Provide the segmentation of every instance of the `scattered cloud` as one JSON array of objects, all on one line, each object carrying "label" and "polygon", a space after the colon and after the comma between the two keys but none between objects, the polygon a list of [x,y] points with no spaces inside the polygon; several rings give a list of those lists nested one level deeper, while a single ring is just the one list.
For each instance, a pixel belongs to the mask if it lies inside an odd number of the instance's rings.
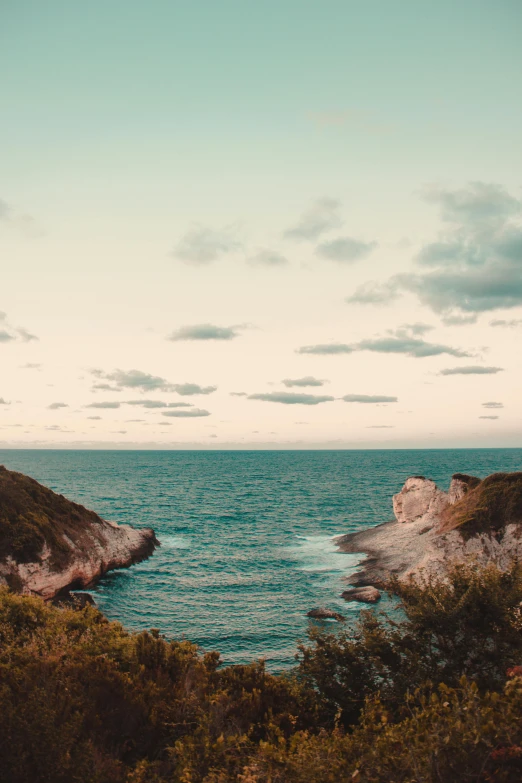
[{"label": "scattered cloud", "polygon": [[432,187],[424,191],[423,196],[426,201],[438,208],[442,229],[438,237],[420,250],[415,259],[419,273],[396,275],[384,283],[367,283],[347,300],[351,302],[372,302],[371,291],[376,290],[385,302],[387,298],[386,291],[391,297],[400,293],[412,293],[425,305],[438,314],[450,325],[472,323],[472,317],[482,312],[522,305],[522,225],[519,218],[522,213],[522,201],[512,196],[499,185],[473,181],[465,188],[455,190]]},{"label": "scattered cloud", "polygon": [[465,351],[441,344],[431,343],[418,338],[398,337],[385,337],[383,338],[367,339],[362,341],[357,344],[356,350],[364,350],[381,353],[392,353],[405,354],[417,358],[446,354],[457,357],[470,357],[469,353]]},{"label": "scattered cloud", "polygon": [[326,402],[333,401],[335,397],[324,395],[317,395],[302,393],[278,392],[271,392],[269,393],[261,393],[248,395],[248,399],[272,402],[284,404],[292,404],[315,405]]},{"label": "scattered cloud", "polygon": [[162,412],[162,416],[180,418],[205,417],[211,415],[209,411],[195,408],[191,408],[190,410],[170,410]]},{"label": "scattered cloud", "polygon": [[343,263],[352,263],[367,257],[377,246],[377,242],[365,242],[348,237],[343,237],[325,242],[317,246],[315,253],[321,257]]},{"label": "scattered cloud", "polygon": [[121,392],[124,389],[122,387],[118,388],[108,383],[100,382],[102,383],[96,383],[92,385],[91,390],[95,392],[98,391]]},{"label": "scattered cloud", "polygon": [[320,344],[305,346],[303,346],[296,351],[297,353],[302,354],[331,355],[340,354],[350,354],[354,352],[355,348],[351,345],[340,343],[330,343],[326,344]]},{"label": "scattered cloud", "polygon": [[461,367],[457,367],[441,370],[439,374],[444,376],[455,375],[474,375],[495,374],[504,370],[503,368],[492,366],[463,366]]},{"label": "scattered cloud", "polygon": [[402,354],[417,358],[422,358],[445,354],[457,357],[470,357],[469,353],[465,351],[441,344],[427,342],[419,338],[411,337],[405,334],[398,336],[367,339],[351,344],[336,343],[305,346],[297,349],[297,353],[304,354],[330,355],[337,354],[349,354],[361,351],[368,351],[380,353]]},{"label": "scattered cloud", "polygon": [[0,322],[1,326],[0,331],[0,343],[6,343],[14,341],[28,342],[38,340],[36,336],[23,327],[18,327],[14,326],[8,321],[6,313],[0,311]]},{"label": "scattered cloud", "polygon": [[184,396],[199,395],[205,395],[213,393],[217,390],[217,386],[209,386],[203,387],[197,384],[191,383],[186,383],[182,384],[173,384],[173,390],[180,395]]},{"label": "scattered cloud", "polygon": [[398,333],[404,332],[409,333],[416,336],[421,336],[434,329],[434,326],[421,322],[417,322],[409,324],[404,324],[399,327],[397,331]]},{"label": "scattered cloud", "polygon": [[231,229],[215,230],[205,226],[197,225],[188,231],[181,239],[172,253],[173,256],[190,265],[199,266],[210,264],[224,255],[236,252],[241,249],[241,244],[233,235]]},{"label": "scattered cloud", "polygon": [[[120,391],[126,389],[135,389],[144,392],[158,391],[163,392],[173,392],[183,396],[199,394],[209,394],[217,390],[217,386],[209,386],[203,387],[197,384],[191,383],[174,384],[159,376],[155,376],[135,369],[128,371],[118,370],[108,373],[95,369],[90,371],[96,377],[111,381],[114,385],[110,391]],[[146,402],[132,401],[128,404],[142,404],[147,407]],[[153,403],[148,407],[162,407],[154,401],[148,401]]]},{"label": "scattered cloud", "polygon": [[44,232],[38,225],[36,220],[30,215],[18,212],[17,210],[4,200],[0,199],[0,223],[8,226],[28,238],[36,238],[42,236]]},{"label": "scattered cloud", "polygon": [[324,385],[326,381],[321,379],[318,379],[312,376],[305,376],[305,377],[294,379],[285,379],[281,382],[288,388],[299,387],[319,387]]},{"label": "scattered cloud", "polygon": [[393,403],[398,402],[398,398],[393,396],[377,395],[365,395],[349,394],[342,397],[342,401],[353,403],[373,404],[380,403]]},{"label": "scattered cloud", "polygon": [[88,416],[87,419],[90,420],[102,420],[102,417],[100,416]]},{"label": "scattered cloud", "polygon": [[267,249],[261,249],[253,255],[248,258],[249,263],[255,266],[276,267],[285,266],[289,264],[289,262],[287,258],[279,252]]},{"label": "scattered cloud", "polygon": [[170,334],[167,339],[171,341],[228,340],[234,339],[239,336],[240,326],[221,327],[207,323],[187,326],[182,327]]},{"label": "scattered cloud", "polygon": [[11,404],[11,403],[7,401],[2,397],[0,397],[0,405],[6,405],[6,406]]},{"label": "scattered cloud", "polygon": [[441,317],[442,323],[447,326],[459,326],[475,324],[477,321],[478,316],[475,314],[464,315],[454,314]]},{"label": "scattered cloud", "polygon": [[85,406],[86,408],[103,409],[116,409],[120,408],[121,402],[106,401],[104,402],[97,402],[91,403]]},{"label": "scattered cloud", "polygon": [[40,370],[42,367],[42,365],[38,363],[27,363],[25,364],[20,366],[20,369],[35,370]]},{"label": "scattered cloud", "polygon": [[248,396],[246,392],[230,392],[230,396],[242,397],[246,397]]},{"label": "scattered cloud", "polygon": [[55,403],[51,403],[48,407],[48,409],[53,410],[55,410],[69,407],[69,405],[65,403],[61,402],[53,402]]},{"label": "scattered cloud", "polygon": [[522,319],[515,319],[507,320],[501,319],[497,319],[489,322],[489,326],[495,327],[516,328],[522,326]]},{"label": "scattered cloud", "polygon": [[286,239],[292,239],[300,241],[313,241],[318,239],[325,232],[339,228],[343,222],[340,216],[340,201],[332,198],[324,198],[318,200],[307,210],[302,215],[296,225],[286,231],[284,235]]},{"label": "scattered cloud", "polygon": [[480,419],[496,420],[499,419],[499,416],[493,415],[484,415],[477,417]]},{"label": "scattered cloud", "polygon": [[399,287],[395,282],[387,281],[383,283],[372,281],[368,281],[358,287],[352,295],[345,298],[346,304],[390,304],[400,296]]},{"label": "scattered cloud", "polygon": [[111,387],[111,391],[118,390],[122,390],[128,388],[137,389],[141,391],[172,391],[172,385],[167,382],[164,378],[147,373],[134,369],[127,371],[117,369],[112,372],[104,372],[98,369],[94,369],[90,372],[96,377],[113,383],[115,387]]},{"label": "scattered cloud", "polygon": [[482,402],[482,407],[490,409],[500,409],[504,408],[504,406],[502,402],[484,402],[483,404]]}]

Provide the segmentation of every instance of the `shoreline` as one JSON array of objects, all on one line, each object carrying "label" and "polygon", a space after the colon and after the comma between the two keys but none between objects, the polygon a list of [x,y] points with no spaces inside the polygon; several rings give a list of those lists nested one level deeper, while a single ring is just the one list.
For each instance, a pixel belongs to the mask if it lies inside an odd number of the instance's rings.
[{"label": "shoreline", "polygon": [[355,587],[374,586],[380,588],[390,575],[403,576],[419,566],[427,557],[435,536],[433,529],[421,518],[419,521],[405,524],[396,520],[382,523],[371,528],[343,535],[333,540],[341,552],[353,554],[361,554],[361,560],[355,573],[345,578],[347,583]]}]

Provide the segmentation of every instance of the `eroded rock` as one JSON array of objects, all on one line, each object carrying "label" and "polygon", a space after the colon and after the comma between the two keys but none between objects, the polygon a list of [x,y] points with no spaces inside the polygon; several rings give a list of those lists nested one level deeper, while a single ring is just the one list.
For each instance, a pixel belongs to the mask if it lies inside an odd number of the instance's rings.
[{"label": "eroded rock", "polygon": [[450,503],[448,494],[439,489],[433,480],[418,476],[407,478],[401,491],[393,497],[393,510],[398,522],[407,524],[421,521],[425,525],[433,525],[441,513]]},{"label": "eroded rock", "polygon": [[346,618],[341,614],[329,609],[323,607],[319,607],[311,610],[307,613],[307,616],[313,619],[331,619],[335,620],[339,622],[344,622]]},{"label": "eroded rock", "polygon": [[381,594],[379,590],[372,586],[366,586],[362,587],[357,587],[347,590],[342,593],[342,598],[347,601],[355,601],[374,604],[380,600]]}]

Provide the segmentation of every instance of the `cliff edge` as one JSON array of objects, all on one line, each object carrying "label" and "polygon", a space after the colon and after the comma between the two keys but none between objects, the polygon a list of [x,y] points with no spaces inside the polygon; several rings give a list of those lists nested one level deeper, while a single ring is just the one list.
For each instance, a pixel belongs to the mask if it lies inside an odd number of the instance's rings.
[{"label": "cliff edge", "polygon": [[459,473],[453,475],[448,492],[441,491],[432,480],[419,476],[409,477],[400,492],[393,497],[395,520],[363,531],[340,537],[335,541],[342,551],[367,554],[360,571],[347,580],[354,586],[380,585],[391,575],[403,578],[422,571],[427,575],[443,575],[449,563],[460,562],[474,557],[479,564],[494,562],[502,569],[516,557],[522,557],[522,473],[498,473],[481,480],[475,477]]},{"label": "cliff edge", "polygon": [[89,586],[109,570],[126,567],[149,557],[159,543],[152,528],[136,529],[126,525],[118,525],[100,518],[97,514],[57,494],[28,477],[0,466],[0,584],[7,584],[13,591],[39,595],[47,600],[64,590]]}]

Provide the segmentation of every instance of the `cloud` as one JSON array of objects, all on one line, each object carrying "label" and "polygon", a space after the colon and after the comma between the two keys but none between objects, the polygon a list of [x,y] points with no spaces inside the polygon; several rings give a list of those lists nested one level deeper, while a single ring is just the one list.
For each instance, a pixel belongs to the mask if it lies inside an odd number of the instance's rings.
[{"label": "cloud", "polygon": [[120,392],[124,389],[115,387],[108,383],[96,383],[91,387],[91,391],[103,391],[116,392]]},{"label": "cloud", "polygon": [[199,266],[210,264],[226,254],[236,252],[241,249],[241,245],[232,234],[230,229],[216,230],[201,225],[197,225],[188,231],[181,239],[172,253],[173,256],[188,264]]},{"label": "cloud", "polygon": [[12,227],[16,231],[24,235],[29,238],[36,238],[42,236],[44,233],[38,225],[36,221],[32,216],[16,211],[12,206],[2,199],[0,199],[0,223]]},{"label": "cloud", "polygon": [[302,215],[296,225],[286,231],[284,235],[286,239],[292,239],[300,241],[314,241],[322,234],[328,231],[339,228],[343,222],[340,216],[340,201],[330,198],[324,198],[317,201],[307,210]]},{"label": "cloud", "polygon": [[90,420],[100,420],[103,418],[100,416],[88,416],[87,419]]},{"label": "cloud", "polygon": [[230,340],[239,336],[239,326],[221,327],[207,323],[181,327],[166,338],[171,341],[206,340]]},{"label": "cloud", "polygon": [[379,429],[383,429],[394,428],[394,426],[392,425],[369,425],[365,428]]},{"label": "cloud", "polygon": [[249,263],[256,266],[277,267],[288,265],[289,261],[285,256],[278,252],[267,249],[262,249],[247,259]]},{"label": "cloud", "polygon": [[[422,303],[444,318],[446,324],[473,323],[472,316],[482,312],[522,305],[522,201],[513,197],[499,185],[473,181],[465,188],[455,190],[432,187],[424,191],[423,198],[438,209],[442,227],[438,237],[422,247],[415,259],[419,272],[394,276],[384,283],[367,283],[347,300],[371,303],[372,286],[382,294],[382,301],[386,301],[386,289],[390,294],[411,293]],[[366,290],[370,296],[364,297]]]},{"label": "cloud", "polygon": [[343,344],[337,343],[306,346],[297,349],[297,353],[304,354],[330,355],[337,354],[349,354],[360,351],[368,351],[380,353],[403,354],[417,358],[446,354],[458,357],[467,357],[471,355],[462,350],[441,344],[427,342],[421,339],[405,335],[368,339],[352,344]]},{"label": "cloud", "polygon": [[301,378],[295,379],[285,379],[281,382],[288,388],[297,387],[319,387],[324,385],[325,381],[311,376],[306,376]]},{"label": "cloud", "polygon": [[380,403],[393,403],[398,402],[398,398],[393,396],[375,395],[363,395],[349,394],[342,397],[342,401],[353,403],[373,404]]},{"label": "cloud", "polygon": [[170,410],[162,412],[162,415],[167,417],[184,418],[201,417],[205,417],[211,415],[209,411],[201,409],[193,408],[189,410]]},{"label": "cloud", "polygon": [[53,410],[70,407],[69,406],[69,405],[65,403],[61,402],[53,402],[55,403],[51,403],[48,407],[48,409]]},{"label": "cloud", "polygon": [[38,363],[27,363],[24,365],[20,366],[21,369],[40,370],[42,367],[42,365]]},{"label": "cloud", "polygon": [[246,397],[248,396],[246,392],[230,392],[230,396],[242,397]]},{"label": "cloud", "polygon": [[457,367],[441,370],[439,374],[444,376],[455,375],[474,375],[495,374],[504,370],[503,368],[491,366],[463,366],[461,367]]},{"label": "cloud", "polygon": [[27,342],[34,341],[38,340],[38,337],[22,327],[16,329],[16,331],[22,341]]},{"label": "cloud", "polygon": [[417,358],[446,354],[458,357],[467,357],[471,355],[463,350],[453,348],[442,344],[430,343],[421,339],[404,337],[387,337],[364,340],[358,343],[356,350],[365,350],[382,353],[392,353],[405,354]]},{"label": "cloud", "polygon": [[96,402],[89,404],[85,406],[86,408],[103,409],[116,409],[120,408],[121,402],[110,402]]},{"label": "cloud", "polygon": [[2,327],[0,330],[0,343],[5,343],[15,341],[28,342],[38,340],[36,336],[23,327],[16,327],[9,323],[6,313],[0,311],[0,322],[2,323]]},{"label": "cloud", "polygon": [[498,416],[494,415],[483,415],[478,417],[480,419],[484,419],[495,420],[499,418]]},{"label": "cloud", "polygon": [[0,405],[10,405],[11,403],[6,401],[3,397],[0,397]]},{"label": "cloud", "polygon": [[504,407],[503,403],[499,402],[484,402],[486,403],[482,403],[482,407],[490,409],[501,409]]},{"label": "cloud", "polygon": [[167,403],[163,401],[145,399],[143,400],[137,400],[125,401],[125,404],[135,406],[140,406],[148,409],[169,408],[192,407],[190,403],[179,402],[171,403]]},{"label": "cloud", "polygon": [[399,296],[399,288],[394,282],[390,281],[383,283],[373,281],[369,281],[359,286],[353,294],[345,298],[346,304],[388,304],[396,300]]},{"label": "cloud", "polygon": [[474,324],[477,322],[477,314],[463,315],[454,314],[442,317],[442,322],[444,325],[451,326],[457,325],[458,326]]},{"label": "cloud", "polygon": [[[109,390],[114,391],[119,391],[125,389],[134,389],[145,392],[157,391],[166,392],[174,392],[183,396],[199,394],[209,394],[217,390],[217,386],[209,386],[203,387],[193,383],[174,384],[159,376],[155,376],[135,369],[128,371],[118,370],[108,373],[95,369],[90,372],[98,378],[103,378],[110,381],[116,385]],[[157,405],[153,405],[149,407],[160,407]],[[138,404],[131,400],[131,404]]]},{"label": "cloud", "polygon": [[271,392],[269,393],[261,393],[248,395],[248,399],[272,402],[284,404],[292,404],[315,405],[326,402],[333,401],[335,397],[324,395],[315,395],[303,393],[277,392]]},{"label": "cloud", "polygon": [[495,327],[516,328],[522,326],[522,319],[513,319],[509,320],[497,319],[489,322],[489,326]]},{"label": "cloud", "polygon": [[126,371],[120,369],[107,373],[96,369],[91,371],[92,374],[99,378],[113,382],[116,386],[110,388],[111,391],[120,390],[127,388],[137,389],[143,391],[172,391],[172,386],[163,377],[156,376],[134,369]]},{"label": "cloud", "polygon": [[352,263],[362,259],[368,257],[378,244],[375,242],[366,243],[349,237],[343,237],[319,244],[314,252],[319,256],[342,263]]},{"label": "cloud", "polygon": [[453,223],[459,226],[463,224],[480,226],[482,228],[492,222],[496,224],[501,223],[507,218],[517,214],[521,211],[521,203],[513,197],[500,185],[476,181],[470,183],[467,188],[456,190],[451,190],[433,186],[425,189],[423,196],[427,202],[433,203],[439,207],[441,219],[446,222]]},{"label": "cloud", "polygon": [[213,393],[217,390],[217,386],[209,386],[203,387],[193,383],[185,383],[183,384],[177,384],[173,385],[173,390],[180,395],[185,396],[198,395],[200,394],[205,395]]},{"label": "cloud", "polygon": [[434,329],[434,326],[421,322],[417,322],[409,324],[404,324],[399,327],[397,331],[401,332],[403,331],[411,334],[417,336],[421,336]]},{"label": "cloud", "polygon": [[296,351],[297,353],[302,354],[330,355],[341,354],[350,354],[354,352],[354,349],[353,345],[338,343],[329,343],[327,344],[322,344],[303,346]]}]

